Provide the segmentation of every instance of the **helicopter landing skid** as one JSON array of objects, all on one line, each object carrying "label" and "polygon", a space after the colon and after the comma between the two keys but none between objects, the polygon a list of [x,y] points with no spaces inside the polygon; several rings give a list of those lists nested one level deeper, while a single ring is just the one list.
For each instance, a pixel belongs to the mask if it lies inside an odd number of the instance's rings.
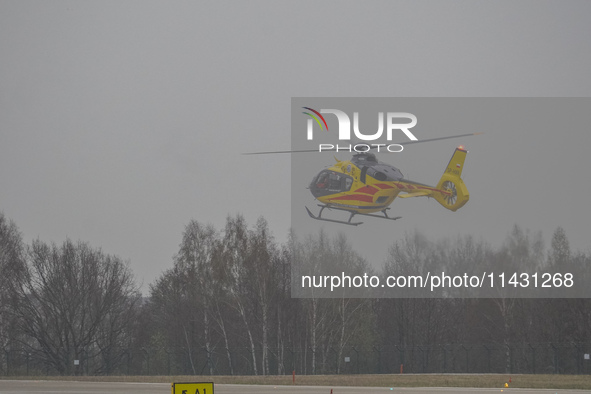
[{"label": "helicopter landing skid", "polygon": [[[401,216],[395,217],[389,217],[387,214],[387,210],[391,208],[386,208],[382,210],[383,216],[371,214],[355,212],[353,211],[328,205],[324,205],[318,204],[321,208],[317,217],[306,207],[305,207],[310,217],[314,219],[319,220],[349,225],[356,226],[364,223],[362,222],[352,222],[353,217],[357,215],[367,216],[372,217],[383,219],[392,220],[396,220],[401,218]],[[349,212],[350,214],[348,221],[344,221],[332,219],[323,218],[322,213],[325,208],[339,210]]]},{"label": "helicopter landing skid", "polygon": [[316,216],[306,207],[305,207],[310,217],[314,219],[324,221],[343,224],[355,226],[357,226],[364,223],[362,222],[351,222],[352,218],[354,217],[356,213],[355,212],[351,212],[349,211],[351,215],[350,216],[348,221],[344,221],[324,218],[321,216],[323,211],[326,208],[333,209],[337,209],[339,208],[335,208],[324,205],[319,205],[321,208],[319,212],[318,216]]}]

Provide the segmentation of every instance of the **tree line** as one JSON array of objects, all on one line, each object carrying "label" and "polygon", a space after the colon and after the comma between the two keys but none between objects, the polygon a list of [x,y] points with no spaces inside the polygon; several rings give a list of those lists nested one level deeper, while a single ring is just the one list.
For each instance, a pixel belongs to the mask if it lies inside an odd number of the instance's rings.
[{"label": "tree line", "polygon": [[402,367],[409,372],[520,372],[587,373],[585,354],[591,353],[591,303],[589,299],[457,298],[364,299],[352,298],[291,298],[292,269],[297,272],[299,265],[337,265],[350,272],[378,272],[384,274],[408,267],[427,267],[442,264],[482,261],[499,266],[511,262],[536,270],[571,262],[589,268],[591,261],[589,254],[572,251],[563,228],[557,227],[547,248],[541,235],[515,226],[499,248],[468,236],[432,241],[417,231],[392,242],[386,262],[378,270],[354,250],[344,235],[332,237],[321,231],[315,236],[299,239],[293,232],[284,243],[277,242],[263,217],[250,227],[241,215],[229,216],[222,230],[192,219],[186,226],[170,266],[149,287],[149,294],[142,296],[128,262],[81,241],[65,240],[61,245],[35,240],[26,245],[15,223],[0,213],[0,349],[0,374],[213,374],[242,375],[354,373],[393,373]]}]

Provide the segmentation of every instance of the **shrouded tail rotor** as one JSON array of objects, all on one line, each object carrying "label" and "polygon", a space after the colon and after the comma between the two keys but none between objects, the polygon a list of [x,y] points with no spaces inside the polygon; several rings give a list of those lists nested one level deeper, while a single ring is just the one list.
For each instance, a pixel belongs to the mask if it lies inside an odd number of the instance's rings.
[{"label": "shrouded tail rotor", "polygon": [[452,181],[445,181],[442,186],[443,190],[449,194],[443,194],[443,198],[447,204],[447,205],[452,206],[454,206],[457,201],[457,189],[455,185]]},{"label": "shrouded tail rotor", "polygon": [[434,198],[444,207],[452,211],[456,211],[467,203],[469,199],[469,193],[461,177],[462,170],[467,152],[463,147],[459,147],[455,151],[446,169],[437,186],[438,191],[434,193]]}]

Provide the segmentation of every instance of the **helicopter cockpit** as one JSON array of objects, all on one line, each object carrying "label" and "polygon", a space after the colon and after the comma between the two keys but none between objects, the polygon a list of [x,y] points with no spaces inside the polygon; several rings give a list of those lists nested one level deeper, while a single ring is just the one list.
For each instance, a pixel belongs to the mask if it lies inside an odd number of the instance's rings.
[{"label": "helicopter cockpit", "polygon": [[323,196],[342,192],[349,191],[353,183],[353,178],[348,175],[329,170],[323,170],[315,177],[313,179],[309,187],[312,193],[316,197]]}]

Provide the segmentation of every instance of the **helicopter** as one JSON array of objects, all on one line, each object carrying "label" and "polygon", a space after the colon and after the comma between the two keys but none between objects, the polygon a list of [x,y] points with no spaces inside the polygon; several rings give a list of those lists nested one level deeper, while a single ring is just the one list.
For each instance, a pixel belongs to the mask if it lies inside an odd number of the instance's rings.
[{"label": "helicopter", "polygon": [[[468,152],[463,144],[456,148],[437,185],[433,186],[405,179],[399,169],[389,164],[378,161],[374,153],[367,151],[355,153],[350,160],[339,160],[335,157],[336,163],[329,167],[320,171],[311,181],[308,188],[319,204],[320,210],[316,215],[307,207],[304,208],[312,219],[355,226],[363,224],[363,222],[353,220],[355,216],[365,216],[389,220],[398,220],[402,216],[389,216],[388,211],[395,198],[432,197],[445,208],[455,212],[467,203],[470,196],[461,176],[466,156]],[[333,219],[321,216],[325,209],[332,210],[345,211],[349,213],[348,220]],[[483,133],[471,133],[461,135],[442,137],[425,140],[399,143],[401,145],[477,135]],[[314,152],[312,150],[259,152],[247,154],[291,153]]]}]

